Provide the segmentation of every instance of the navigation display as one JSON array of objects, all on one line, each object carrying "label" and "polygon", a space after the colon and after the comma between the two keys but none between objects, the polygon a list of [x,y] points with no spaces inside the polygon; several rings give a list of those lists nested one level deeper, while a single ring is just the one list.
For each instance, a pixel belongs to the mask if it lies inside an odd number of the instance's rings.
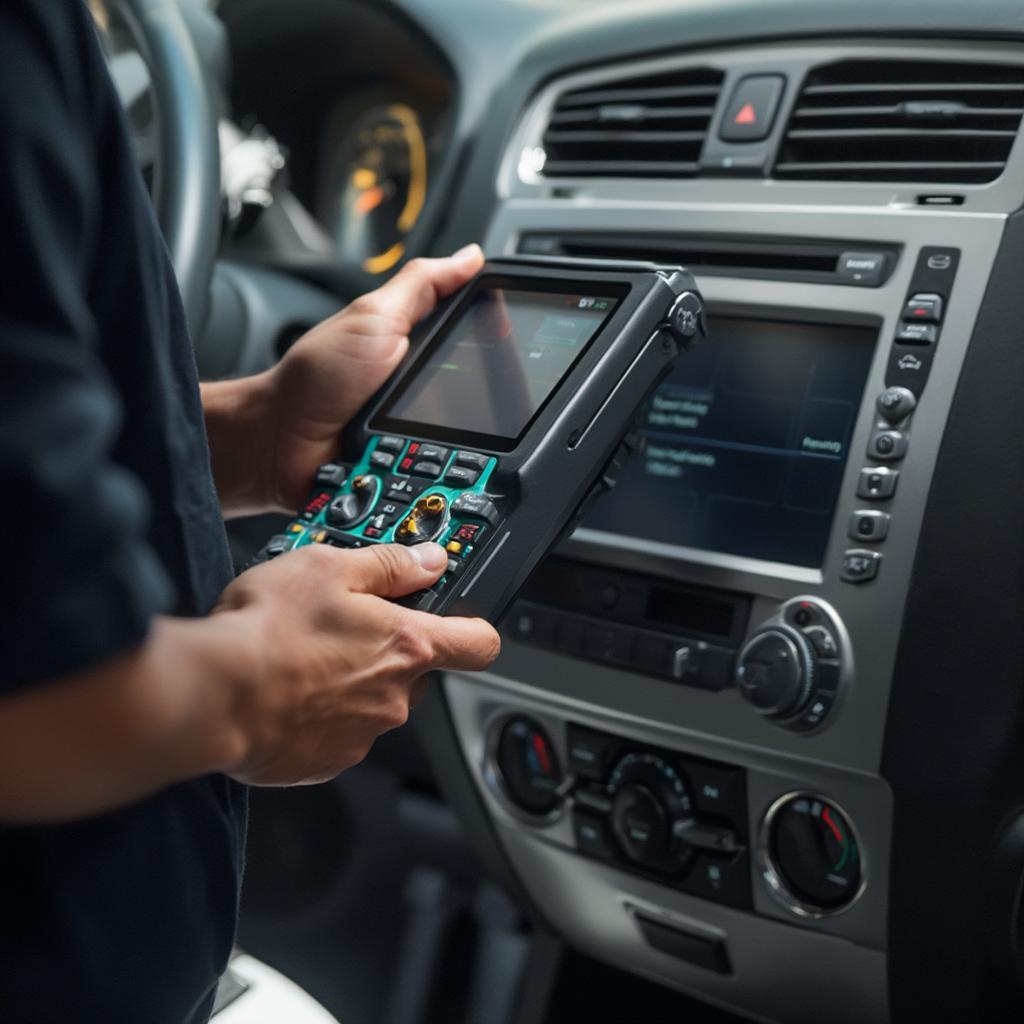
[{"label": "navigation display", "polygon": [[602,295],[516,289],[509,287],[480,287],[474,292],[446,332],[392,400],[381,421],[371,426],[470,444],[485,444],[500,450],[510,450],[612,314],[622,293]]},{"label": "navigation display", "polygon": [[646,409],[643,421],[647,447],[626,465],[614,490],[598,499],[582,526],[647,540],[810,567],[822,564],[853,430],[878,335],[872,328],[712,317],[707,341],[681,357]]}]

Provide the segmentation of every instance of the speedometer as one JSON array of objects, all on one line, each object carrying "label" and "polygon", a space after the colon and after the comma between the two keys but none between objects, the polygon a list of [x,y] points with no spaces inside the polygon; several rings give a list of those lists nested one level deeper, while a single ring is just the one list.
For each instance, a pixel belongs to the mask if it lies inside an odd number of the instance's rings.
[{"label": "speedometer", "polygon": [[393,103],[368,109],[346,131],[337,148],[329,175],[327,226],[344,263],[370,274],[382,274],[393,268],[405,254],[406,238],[419,219],[426,197],[428,171],[427,150],[420,116],[405,103]]}]

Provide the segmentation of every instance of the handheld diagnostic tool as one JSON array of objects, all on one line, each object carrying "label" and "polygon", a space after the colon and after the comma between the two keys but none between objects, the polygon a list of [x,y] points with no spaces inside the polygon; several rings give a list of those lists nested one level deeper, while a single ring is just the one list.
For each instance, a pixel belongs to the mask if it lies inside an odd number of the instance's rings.
[{"label": "handheld diagnostic tool", "polygon": [[684,347],[704,331],[703,303],[691,275],[683,269],[642,263],[505,259],[488,261],[477,277],[450,301],[415,350],[355,420],[343,443],[342,460],[320,467],[307,503],[284,532],[273,537],[257,556],[257,562],[312,543],[354,548],[388,541],[408,545],[437,540],[449,555],[448,569],[434,587],[400,600],[407,606],[434,612],[478,615],[495,622],[548,549],[575,524],[590,497],[613,484],[617,470],[636,441],[630,430],[644,401]]}]

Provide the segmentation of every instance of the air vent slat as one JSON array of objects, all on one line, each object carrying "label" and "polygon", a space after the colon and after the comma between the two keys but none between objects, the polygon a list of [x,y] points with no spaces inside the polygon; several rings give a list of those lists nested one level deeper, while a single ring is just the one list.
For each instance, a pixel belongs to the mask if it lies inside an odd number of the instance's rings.
[{"label": "air vent slat", "polygon": [[559,100],[559,106],[569,107],[608,103],[633,102],[643,102],[689,98],[716,99],[719,87],[714,86],[653,88],[626,88],[608,89],[570,94]]},{"label": "air vent slat", "polygon": [[686,177],[698,174],[700,156],[723,78],[721,71],[705,68],[690,68],[661,74],[623,78],[561,95],[556,102],[542,140],[544,159],[541,173],[548,177]]},{"label": "air vent slat", "polygon": [[777,177],[834,180],[909,181],[980,184],[995,180],[1003,171],[1024,114],[1024,68],[1013,65],[904,60],[852,60],[816,67],[809,73],[788,124],[773,174]]},{"label": "air vent slat", "polygon": [[937,139],[960,138],[1012,140],[1017,132],[1008,130],[962,129],[899,129],[879,128],[829,129],[803,129],[791,130],[788,134],[789,139],[876,139],[880,138],[915,139]]},{"label": "air vent slat", "polygon": [[652,131],[627,129],[615,130],[602,131],[549,131],[544,137],[545,146],[554,143],[591,142],[690,142],[703,140],[705,132],[699,131]]}]

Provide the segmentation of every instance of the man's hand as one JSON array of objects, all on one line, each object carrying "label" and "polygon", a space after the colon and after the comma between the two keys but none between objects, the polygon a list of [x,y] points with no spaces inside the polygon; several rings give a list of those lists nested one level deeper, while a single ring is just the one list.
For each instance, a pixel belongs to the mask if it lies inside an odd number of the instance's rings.
[{"label": "man's hand", "polygon": [[68,821],[122,806],[184,779],[222,770],[248,783],[282,785],[322,781],[363,759],[376,736],[403,723],[423,687],[423,674],[433,669],[481,669],[492,661],[501,646],[497,633],[482,620],[444,618],[402,608],[386,600],[433,584],[446,566],[445,552],[435,544],[408,548],[388,544],[352,552],[312,545],[246,572],[226,589],[214,613],[202,620],[159,618],[142,647],[82,673],[0,698],[0,822]]},{"label": "man's hand", "polygon": [[410,330],[443,299],[458,290],[480,270],[484,258],[479,246],[471,245],[444,259],[414,259],[383,286],[358,298],[340,312],[304,334],[273,369],[250,378],[203,384],[202,395],[214,477],[225,516],[277,510],[293,514],[306,496],[317,467],[337,456],[340,432],[362,406],[385,382],[407,352]]},{"label": "man's hand", "polygon": [[233,728],[239,747],[237,759],[223,768],[241,780],[253,784],[286,785],[326,780],[361,760],[378,735],[405,723],[425,672],[442,668],[472,670],[484,669],[497,655],[501,644],[496,631],[482,620],[435,616],[402,608],[384,598],[401,596],[435,583],[448,562],[440,545],[424,544],[415,546],[383,545],[351,552],[313,544],[242,574],[225,592],[210,621],[231,617],[250,639],[244,644],[256,653],[250,671],[242,673],[234,702]]}]

